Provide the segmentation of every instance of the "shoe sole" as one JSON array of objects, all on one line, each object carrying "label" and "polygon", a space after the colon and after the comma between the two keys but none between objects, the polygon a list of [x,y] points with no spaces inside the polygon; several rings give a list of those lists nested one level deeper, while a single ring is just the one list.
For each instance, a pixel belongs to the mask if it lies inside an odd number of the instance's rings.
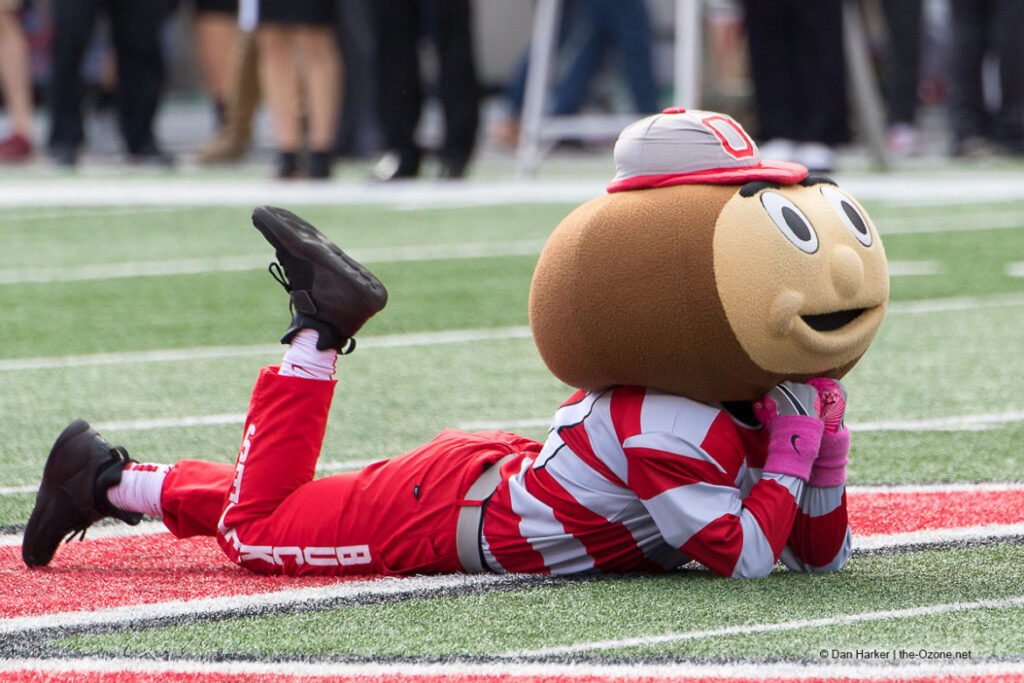
[{"label": "shoe sole", "polygon": [[29,552],[37,550],[35,543],[29,540],[38,538],[45,527],[47,518],[53,516],[53,510],[60,502],[57,491],[49,482],[56,477],[55,468],[59,466],[57,454],[61,452],[68,442],[92,428],[86,421],[79,419],[68,425],[57,438],[48,456],[44,467],[42,480],[33,509],[26,524],[23,538],[22,551],[23,559],[27,567],[46,566],[51,560],[64,535],[56,537],[55,542],[45,544],[54,546],[40,553]]},{"label": "shoe sole", "polygon": [[[359,325],[385,307],[388,297],[387,290],[377,277],[356,260],[350,257],[311,224],[287,210],[275,207],[263,206],[254,210],[252,217],[253,224],[273,247],[308,263],[314,268],[313,295],[324,321],[334,323],[333,318],[360,320]],[[343,325],[338,327],[342,336],[351,337],[356,330],[345,330]]]}]

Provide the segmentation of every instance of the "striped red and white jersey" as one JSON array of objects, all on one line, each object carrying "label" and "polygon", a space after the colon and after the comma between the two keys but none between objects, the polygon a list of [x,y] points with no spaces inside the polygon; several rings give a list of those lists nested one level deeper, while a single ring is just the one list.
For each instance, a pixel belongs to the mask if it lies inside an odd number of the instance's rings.
[{"label": "striped red and white jersey", "polygon": [[501,484],[487,502],[481,536],[483,556],[492,571],[566,574],[595,571],[617,572],[670,570],[693,560],[726,577],[766,576],[779,559],[796,570],[829,570],[841,568],[851,552],[844,487],[825,489],[810,487],[797,477],[762,471],[768,445],[763,429],[745,426],[722,409],[651,389],[622,386],[596,393],[576,392],[557,412],[542,452],[503,464]]}]

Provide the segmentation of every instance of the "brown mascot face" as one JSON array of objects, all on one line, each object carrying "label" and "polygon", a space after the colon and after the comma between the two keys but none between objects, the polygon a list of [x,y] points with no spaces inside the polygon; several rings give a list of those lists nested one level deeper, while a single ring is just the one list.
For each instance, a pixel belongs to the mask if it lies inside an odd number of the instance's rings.
[{"label": "brown mascot face", "polygon": [[575,387],[594,390],[617,384],[648,386],[703,401],[755,400],[783,379],[803,381],[820,375],[840,379],[864,354],[883,319],[889,291],[885,254],[877,232],[861,205],[827,178],[810,176],[800,184],[780,185],[758,181],[740,185],[680,185],[607,194],[579,207],[558,226],[542,253],[533,280],[530,302],[531,325],[540,354],[556,377]]}]

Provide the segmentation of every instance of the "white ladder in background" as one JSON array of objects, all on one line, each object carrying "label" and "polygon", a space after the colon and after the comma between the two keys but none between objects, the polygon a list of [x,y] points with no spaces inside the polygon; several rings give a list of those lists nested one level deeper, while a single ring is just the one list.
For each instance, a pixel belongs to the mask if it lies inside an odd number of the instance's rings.
[{"label": "white ladder in background", "polygon": [[[563,4],[563,0],[537,0],[533,23],[516,166],[518,177],[534,177],[545,155],[558,140],[567,137],[584,139],[613,138],[627,125],[637,118],[636,114],[579,114],[555,116],[547,114],[550,85],[557,48],[557,36]],[[847,0],[844,4],[844,41],[855,107],[862,124],[874,165],[879,169],[888,169],[884,140],[884,127],[881,101],[871,71],[864,29],[856,0]],[[701,47],[701,0],[675,0],[674,79],[674,106],[700,108]]]}]

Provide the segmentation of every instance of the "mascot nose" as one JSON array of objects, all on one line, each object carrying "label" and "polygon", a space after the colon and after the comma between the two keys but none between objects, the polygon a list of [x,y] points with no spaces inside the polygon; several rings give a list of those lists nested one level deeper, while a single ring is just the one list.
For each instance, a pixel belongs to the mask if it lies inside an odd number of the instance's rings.
[{"label": "mascot nose", "polygon": [[838,245],[832,251],[829,265],[831,281],[837,292],[844,297],[851,297],[859,291],[865,276],[863,263],[859,255],[850,247],[846,245]]}]

